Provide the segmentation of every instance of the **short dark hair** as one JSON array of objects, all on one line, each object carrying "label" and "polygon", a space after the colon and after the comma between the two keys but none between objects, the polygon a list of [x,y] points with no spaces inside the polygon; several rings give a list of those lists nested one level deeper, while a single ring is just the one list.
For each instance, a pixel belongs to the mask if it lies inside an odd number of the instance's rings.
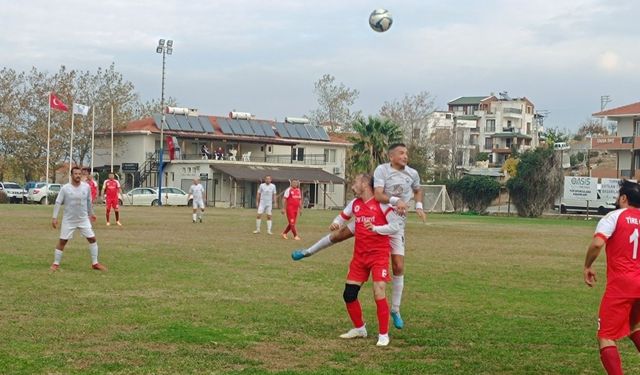
[{"label": "short dark hair", "polygon": [[74,170],[81,170],[81,168],[77,166],[75,166],[71,168],[71,172],[72,174]]},{"label": "short dark hair", "polygon": [[640,208],[640,186],[636,183],[624,179],[620,181],[620,185],[619,196],[625,195],[630,206],[637,208]]},{"label": "short dark hair", "polygon": [[403,143],[394,143],[390,145],[388,149],[388,152],[392,152],[395,149],[399,147],[403,147],[406,148],[406,145]]},{"label": "short dark hair", "polygon": [[83,170],[81,171],[89,172],[90,174],[90,168],[89,167],[85,167],[81,169]]}]

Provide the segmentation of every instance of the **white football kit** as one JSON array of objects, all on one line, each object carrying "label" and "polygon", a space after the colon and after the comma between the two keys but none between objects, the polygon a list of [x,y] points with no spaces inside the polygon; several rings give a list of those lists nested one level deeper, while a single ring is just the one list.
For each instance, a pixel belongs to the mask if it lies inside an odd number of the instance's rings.
[{"label": "white football kit", "polygon": [[191,185],[191,186],[188,193],[192,195],[192,205],[193,209],[195,209],[199,208],[203,209],[205,208],[204,199],[204,187],[200,184]]},{"label": "white football kit", "polygon": [[53,218],[56,219],[58,215],[61,205],[65,205],[61,227],[60,239],[67,240],[71,239],[75,230],[79,229],[82,235],[87,238],[95,237],[89,217],[93,215],[93,207],[91,203],[91,191],[88,184],[82,183],[77,187],[67,182],[61,189],[58,194],[54,207]]},{"label": "white football kit", "polygon": [[261,183],[257,191],[260,193],[260,200],[258,203],[258,214],[266,213],[268,215],[272,215],[273,201],[273,197],[276,193],[276,186],[272,183],[268,184],[264,183]]},{"label": "white football kit", "polygon": [[[408,166],[401,170],[394,169],[389,162],[378,166],[374,172],[374,188],[383,187],[385,194],[389,197],[397,197],[407,204],[414,197],[414,190],[420,188],[420,178],[418,172],[414,169]],[[404,240],[404,230],[406,222],[406,216],[402,216],[402,220],[400,226],[400,230],[396,233],[390,236],[392,250],[392,254],[404,256],[405,251]]]}]

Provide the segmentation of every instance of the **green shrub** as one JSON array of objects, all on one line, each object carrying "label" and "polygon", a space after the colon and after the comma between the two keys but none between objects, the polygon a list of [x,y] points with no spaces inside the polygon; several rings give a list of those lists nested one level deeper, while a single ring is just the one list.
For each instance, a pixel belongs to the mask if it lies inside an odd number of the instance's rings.
[{"label": "green shrub", "polygon": [[500,190],[500,183],[492,178],[487,176],[469,176],[467,175],[453,183],[452,183],[450,188],[454,195],[460,198],[465,206],[471,211],[479,213],[484,213],[494,199],[498,197]]},{"label": "green shrub", "polygon": [[7,193],[3,191],[0,191],[0,204],[4,204],[9,203],[9,199]]}]

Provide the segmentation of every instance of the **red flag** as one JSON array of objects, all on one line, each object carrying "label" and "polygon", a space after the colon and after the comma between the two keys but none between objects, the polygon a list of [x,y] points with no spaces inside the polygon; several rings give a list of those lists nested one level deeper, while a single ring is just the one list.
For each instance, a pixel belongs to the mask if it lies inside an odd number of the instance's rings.
[{"label": "red flag", "polygon": [[67,112],[68,111],[68,107],[53,93],[51,93],[50,96],[50,106],[53,110],[54,109]]}]

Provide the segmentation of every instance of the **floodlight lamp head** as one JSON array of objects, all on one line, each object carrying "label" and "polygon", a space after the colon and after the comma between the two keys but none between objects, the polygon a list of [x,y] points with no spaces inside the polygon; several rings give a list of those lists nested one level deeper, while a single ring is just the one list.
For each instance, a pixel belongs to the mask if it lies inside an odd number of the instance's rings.
[{"label": "floodlight lamp head", "polygon": [[159,42],[159,46],[164,46],[165,42],[165,39],[160,39]]},{"label": "floodlight lamp head", "polygon": [[157,53],[162,53],[163,51],[163,47],[159,46],[158,46],[156,50]]},{"label": "floodlight lamp head", "polygon": [[167,48],[167,53],[168,55],[172,55],[172,50],[174,49],[170,48]]},{"label": "floodlight lamp head", "polygon": [[173,40],[168,40],[167,43],[167,47],[172,47],[173,43]]}]

